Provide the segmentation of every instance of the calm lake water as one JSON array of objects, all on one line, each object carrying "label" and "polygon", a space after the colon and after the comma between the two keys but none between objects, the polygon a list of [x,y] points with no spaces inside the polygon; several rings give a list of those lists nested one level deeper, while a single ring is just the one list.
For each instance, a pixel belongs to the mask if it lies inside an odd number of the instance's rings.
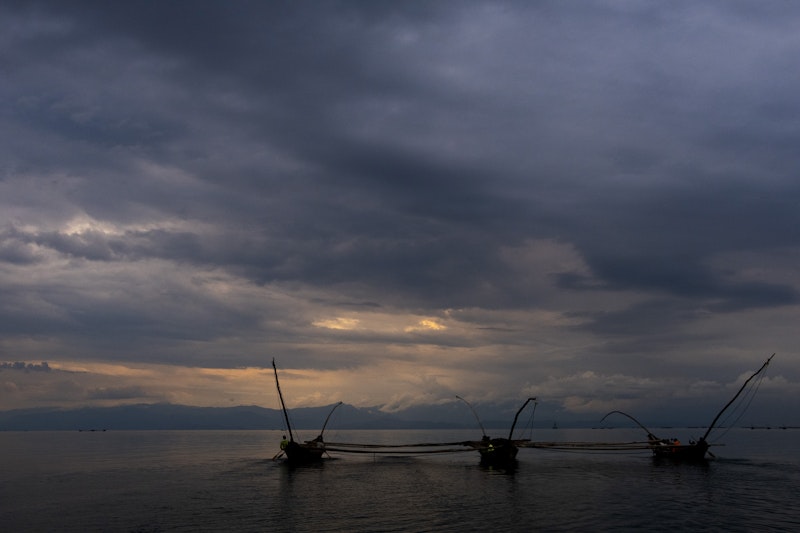
[{"label": "calm lake water", "polygon": [[[800,430],[732,430],[722,439],[726,446],[711,448],[718,458],[705,466],[656,463],[647,453],[595,453],[521,449],[518,468],[512,473],[480,467],[477,452],[422,456],[380,457],[336,454],[321,466],[292,468],[273,460],[282,433],[277,431],[119,431],[97,432],[0,432],[0,527],[4,531],[367,531],[562,531],[566,530],[729,531],[800,531],[800,509],[795,501],[800,490]],[[327,431],[327,442],[439,442],[478,438],[475,431]],[[534,440],[622,442],[642,439],[636,430],[562,430],[536,430]],[[664,437],[695,438],[697,430],[670,430]],[[301,438],[314,438],[314,432],[300,432]]]}]

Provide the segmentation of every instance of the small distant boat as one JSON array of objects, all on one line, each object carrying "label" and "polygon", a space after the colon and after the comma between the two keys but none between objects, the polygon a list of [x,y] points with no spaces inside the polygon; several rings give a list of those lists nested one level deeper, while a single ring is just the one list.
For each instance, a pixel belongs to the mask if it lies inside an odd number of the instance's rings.
[{"label": "small distant boat", "polygon": [[487,466],[505,468],[513,468],[516,464],[516,459],[518,452],[519,446],[528,441],[525,439],[517,440],[513,440],[513,434],[519,415],[531,400],[535,402],[536,398],[528,398],[518,410],[516,413],[507,438],[490,438],[486,433],[477,415],[471,405],[461,397],[456,396],[469,406],[476,418],[483,433],[483,438],[479,441],[467,441],[465,444],[475,449],[477,449],[480,455],[480,465]]},{"label": "small distant boat", "polygon": [[314,439],[309,441],[299,442],[295,439],[294,431],[291,426],[278,379],[278,374],[274,358],[272,364],[274,371],[276,385],[289,437],[289,439],[284,438],[281,444],[281,451],[273,457],[274,461],[284,454],[288,463],[295,465],[317,463],[322,461],[323,455],[326,451],[323,435],[325,429],[331,416],[336,408],[340,406],[343,402],[337,402],[328,414],[319,435]]},{"label": "small distant boat", "polygon": [[621,411],[613,411],[604,416],[603,420],[614,412],[627,417],[633,421],[647,433],[649,447],[652,451],[655,458],[666,459],[683,462],[702,462],[706,460],[708,455],[714,457],[709,450],[709,444],[707,438],[724,412],[730,407],[747,387],[752,380],[766,369],[775,354],[773,353],[763,364],[760,368],[747,379],[733,397],[717,414],[702,437],[698,440],[684,444],[675,438],[669,439],[663,439],[656,436],[648,429],[632,416]]}]

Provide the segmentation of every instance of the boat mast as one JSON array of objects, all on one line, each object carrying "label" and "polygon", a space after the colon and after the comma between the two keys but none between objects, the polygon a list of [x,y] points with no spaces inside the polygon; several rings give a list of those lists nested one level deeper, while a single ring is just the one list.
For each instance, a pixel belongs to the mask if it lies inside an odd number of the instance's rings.
[{"label": "boat mast", "polygon": [[283,413],[291,441],[294,442],[294,436],[292,430],[291,425],[289,421],[288,414],[282,395],[278,379],[277,369],[276,367],[275,360],[273,357],[272,364],[273,368],[275,377],[276,385]]},{"label": "boat mast", "polygon": [[530,401],[534,401],[537,399],[534,397],[529,397],[525,402],[519,409],[515,415],[511,428],[509,433],[508,440],[512,439],[513,432],[517,422],[519,415],[525,407]]},{"label": "boat mast", "polygon": [[743,384],[736,394],[722,409],[716,416],[701,439],[701,441],[705,441],[707,437],[714,427],[719,418],[738,397],[743,391],[749,382],[766,368],[775,354],[774,352],[756,372],[751,375]]}]

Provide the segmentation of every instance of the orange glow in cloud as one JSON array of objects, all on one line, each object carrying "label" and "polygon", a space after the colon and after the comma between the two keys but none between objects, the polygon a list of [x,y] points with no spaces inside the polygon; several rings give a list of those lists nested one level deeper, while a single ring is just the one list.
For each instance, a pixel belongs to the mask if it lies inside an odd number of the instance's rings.
[{"label": "orange glow in cloud", "polygon": [[416,325],[407,327],[404,331],[408,332],[427,331],[439,331],[447,329],[448,327],[432,319],[421,319]]},{"label": "orange glow in cloud", "polygon": [[324,328],[338,330],[352,330],[357,329],[360,323],[360,319],[338,317],[333,319],[319,320],[311,323],[313,326]]}]

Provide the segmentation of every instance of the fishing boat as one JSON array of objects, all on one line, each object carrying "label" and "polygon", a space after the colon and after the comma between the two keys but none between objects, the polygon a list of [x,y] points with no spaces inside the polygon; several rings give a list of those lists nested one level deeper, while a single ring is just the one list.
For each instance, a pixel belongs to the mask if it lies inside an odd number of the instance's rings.
[{"label": "fishing boat", "polygon": [[478,441],[468,441],[464,444],[478,450],[480,457],[480,464],[483,466],[510,468],[516,465],[516,458],[518,453],[519,447],[527,442],[527,439],[523,439],[513,440],[513,434],[519,415],[531,400],[535,402],[536,398],[528,398],[518,410],[516,413],[507,438],[492,438],[487,435],[477,415],[472,407],[464,398],[456,397],[465,402],[470,408],[475,416],[482,431],[483,435],[482,439]]},{"label": "fishing boat", "polygon": [[633,421],[647,433],[648,446],[656,459],[665,459],[682,462],[705,462],[708,456],[715,457],[709,450],[710,445],[707,439],[722,415],[729,409],[745,390],[754,378],[762,374],[769,364],[775,354],[773,353],[758,370],[748,377],[737,392],[716,415],[702,437],[696,441],[690,441],[687,445],[674,438],[668,439],[659,438],[632,416],[621,411],[613,411],[604,416],[603,420],[608,416],[615,413],[625,416]]},{"label": "fishing boat", "polygon": [[287,432],[289,436],[288,440],[284,437],[281,443],[281,451],[276,454],[272,460],[276,460],[285,454],[287,462],[294,465],[317,463],[322,461],[323,455],[327,450],[323,438],[324,431],[332,414],[343,402],[336,403],[327,416],[319,434],[315,439],[300,442],[295,438],[295,434],[290,422],[287,409],[281,392],[275,360],[273,359],[272,364],[274,371],[276,385],[286,426]]}]

